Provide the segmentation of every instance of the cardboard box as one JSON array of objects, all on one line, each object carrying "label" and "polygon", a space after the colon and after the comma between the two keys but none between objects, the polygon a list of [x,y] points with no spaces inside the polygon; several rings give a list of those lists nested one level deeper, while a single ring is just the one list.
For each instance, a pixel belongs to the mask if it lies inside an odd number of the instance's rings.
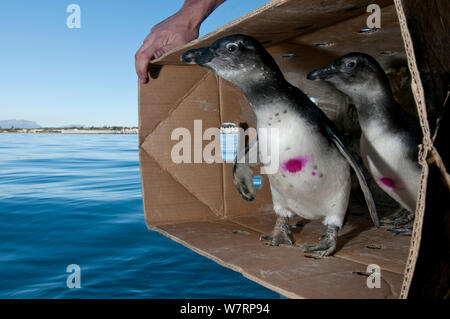
[{"label": "cardboard box", "polygon": [[[439,200],[433,197],[434,209],[440,212],[429,222],[441,232],[428,231],[427,244],[433,247],[439,239],[448,249],[448,175],[445,168],[446,158],[440,156],[441,149],[432,145],[443,135],[438,133],[433,141],[436,125],[428,126],[427,109],[433,108],[433,124],[444,107],[444,94],[430,93],[429,79],[423,79],[421,64],[416,62],[417,43],[432,43],[424,37],[428,28],[447,41],[436,50],[437,54],[431,61],[423,51],[419,55],[440,74],[439,83],[448,82],[448,35],[444,32],[448,26],[448,11],[448,2],[440,1],[425,4],[418,1],[382,0],[372,1],[381,7],[381,29],[367,31],[367,1],[357,0],[345,1],[275,0],[201,38],[174,50],[152,63],[150,67],[151,79],[147,85],[139,84],[139,146],[145,216],[148,227],[165,235],[195,251],[285,296],[292,298],[405,298],[409,295],[443,297],[448,291],[448,282],[437,284],[448,277],[448,253],[420,258],[422,229],[427,198],[427,180],[433,171],[433,188],[439,195]],[[208,127],[220,128],[221,123],[232,122],[255,127],[255,117],[245,98],[239,89],[205,69],[179,63],[180,54],[189,49],[209,45],[217,39],[235,33],[249,34],[263,43],[274,57],[288,80],[316,100],[318,105],[344,131],[349,132],[348,116],[350,111],[346,97],[326,83],[306,81],[305,74],[315,68],[324,65],[349,52],[360,51],[374,56],[386,70],[408,64],[412,80],[412,91],[425,136],[419,159],[423,170],[413,237],[395,236],[382,228],[377,230],[372,227],[365,206],[352,199],[347,221],[340,234],[337,251],[333,257],[318,260],[304,257],[301,251],[292,246],[270,247],[259,241],[259,235],[272,229],[275,222],[268,179],[262,174],[262,187],[258,189],[255,201],[247,202],[240,198],[232,182],[232,163],[174,163],[171,159],[172,148],[179,141],[170,139],[176,128],[187,128],[196,146],[205,146],[211,141],[198,139]],[[297,245],[315,242],[325,229],[318,221],[294,225],[301,220],[295,217],[291,222]],[[367,266],[373,264],[381,266],[381,288],[367,288]],[[435,23],[427,23],[425,9],[441,17],[442,27]],[[195,133],[195,120],[202,120],[202,128]],[[420,20],[410,31],[410,19]],[[435,283],[425,282],[432,271]],[[416,262],[422,261],[420,268],[421,272],[415,272]],[[448,121],[448,111],[441,121]],[[429,290],[422,290],[425,283]]]}]

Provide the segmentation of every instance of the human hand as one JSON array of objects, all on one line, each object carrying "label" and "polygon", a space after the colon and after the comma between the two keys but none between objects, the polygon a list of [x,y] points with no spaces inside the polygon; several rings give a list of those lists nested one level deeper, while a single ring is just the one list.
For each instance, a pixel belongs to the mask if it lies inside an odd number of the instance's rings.
[{"label": "human hand", "polygon": [[136,72],[140,80],[144,83],[148,82],[148,64],[151,59],[160,57],[167,52],[174,48],[185,44],[197,38],[198,38],[200,26],[204,19],[221,4],[226,0],[185,0],[183,7],[177,13],[156,25],[152,28],[150,33],[145,39],[143,44],[137,52],[135,56],[135,64]]},{"label": "human hand", "polygon": [[156,25],[152,28],[150,34],[145,39],[142,45],[135,55],[135,64],[136,72],[141,82],[144,83],[148,82],[148,64],[151,59],[160,57],[167,52],[174,48],[185,44],[197,38],[198,38],[200,24],[195,22],[192,16],[180,11]]}]

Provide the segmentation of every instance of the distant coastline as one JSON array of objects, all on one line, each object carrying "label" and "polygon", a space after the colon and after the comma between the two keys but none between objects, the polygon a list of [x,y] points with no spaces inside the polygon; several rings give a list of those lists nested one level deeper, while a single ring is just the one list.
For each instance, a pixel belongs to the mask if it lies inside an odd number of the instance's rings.
[{"label": "distant coastline", "polygon": [[62,128],[16,128],[0,129],[0,133],[18,133],[37,134],[48,133],[71,134],[138,134],[138,127],[121,127],[115,126],[113,127],[92,127],[86,128],[82,127]]}]

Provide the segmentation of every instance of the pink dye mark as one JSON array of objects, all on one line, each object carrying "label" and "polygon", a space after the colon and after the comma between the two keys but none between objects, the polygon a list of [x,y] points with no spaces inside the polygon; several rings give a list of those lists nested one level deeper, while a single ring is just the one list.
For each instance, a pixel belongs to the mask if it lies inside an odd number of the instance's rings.
[{"label": "pink dye mark", "polygon": [[387,177],[383,177],[379,179],[380,182],[386,186],[392,188],[394,188],[395,184],[395,181],[392,179]]},{"label": "pink dye mark", "polygon": [[290,159],[282,164],[283,169],[291,173],[294,173],[302,170],[302,169],[305,165],[307,161],[307,160],[301,157],[298,157]]},{"label": "pink dye mark", "polygon": [[312,176],[315,176],[316,174],[317,173],[313,171],[312,174]]}]

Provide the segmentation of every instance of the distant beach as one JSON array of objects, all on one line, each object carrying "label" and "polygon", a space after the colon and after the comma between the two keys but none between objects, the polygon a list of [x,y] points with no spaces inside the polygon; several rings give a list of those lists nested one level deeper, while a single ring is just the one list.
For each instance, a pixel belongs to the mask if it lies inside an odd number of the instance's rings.
[{"label": "distant beach", "polygon": [[0,129],[0,133],[27,133],[31,134],[48,133],[73,134],[138,134],[138,127],[108,127],[100,128],[92,127],[90,128],[28,128],[24,129],[20,128]]}]

